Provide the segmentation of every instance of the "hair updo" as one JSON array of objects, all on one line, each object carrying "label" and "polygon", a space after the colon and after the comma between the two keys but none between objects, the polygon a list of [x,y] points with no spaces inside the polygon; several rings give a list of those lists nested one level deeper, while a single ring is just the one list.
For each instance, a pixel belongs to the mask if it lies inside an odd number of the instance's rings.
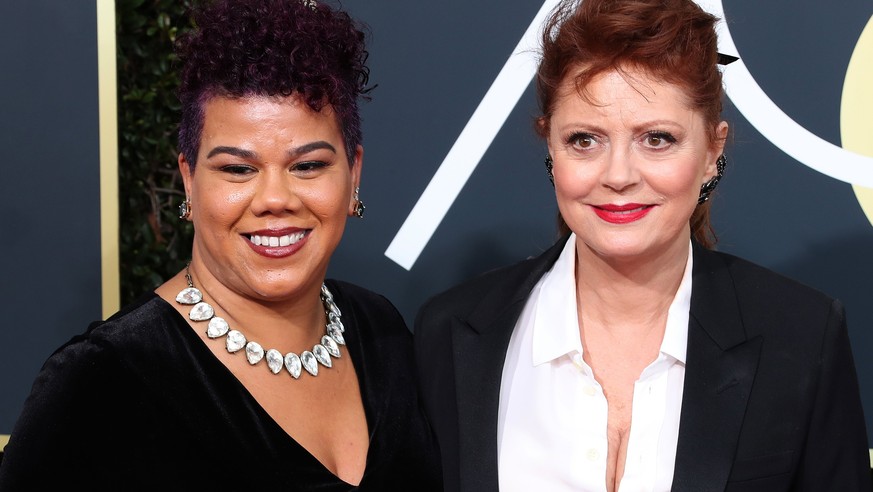
[{"label": "hair updo", "polygon": [[181,104],[181,119],[179,129],[179,149],[194,170],[196,163],[204,121],[204,104],[214,97],[281,96],[299,95],[312,111],[319,111],[326,105],[332,106],[342,130],[347,156],[350,161],[362,139],[358,100],[369,92],[364,29],[347,14],[322,3],[309,0],[219,0],[202,3],[190,13],[195,29],[180,36],[176,44],[176,53],[182,65],[178,93]]},{"label": "hair updo", "polygon": [[[718,57],[715,27],[718,19],[705,11],[691,0],[564,0],[556,8],[544,26],[540,64],[536,76],[536,85],[541,114],[537,126],[538,133],[545,138],[548,134],[558,88],[568,75],[574,75],[577,89],[584,98],[586,85],[596,76],[607,71],[616,70],[620,72],[629,67],[647,72],[652,77],[677,85],[683,89],[692,108],[702,113],[712,143],[717,139],[716,129],[720,121],[723,104],[722,74],[717,65]],[[710,201],[696,207],[690,221],[692,234],[695,240],[710,248],[715,241],[709,217]],[[561,219],[562,232],[569,231]]]}]

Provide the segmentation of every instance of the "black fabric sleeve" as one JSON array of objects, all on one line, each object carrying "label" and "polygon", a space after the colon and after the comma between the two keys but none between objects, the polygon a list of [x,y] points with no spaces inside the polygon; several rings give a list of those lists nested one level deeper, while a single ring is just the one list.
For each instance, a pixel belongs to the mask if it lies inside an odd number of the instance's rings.
[{"label": "black fabric sleeve", "polygon": [[[113,353],[88,342],[80,341],[61,348],[47,360],[37,377],[6,447],[0,473],[0,490],[8,491],[31,490],[50,490],[55,487],[83,486],[90,490],[142,490],[145,485],[141,472],[148,469],[148,458],[137,453],[142,435],[137,430],[143,427],[138,411],[147,403],[141,400],[143,392],[133,389],[139,387]],[[139,399],[131,396],[139,392]]]},{"label": "black fabric sleeve", "polygon": [[851,491],[868,492],[872,490],[867,438],[858,381],[848,336],[844,308],[837,300],[831,306],[821,352],[818,382],[808,435],[797,478],[796,490],[813,492],[832,491],[847,492]]}]

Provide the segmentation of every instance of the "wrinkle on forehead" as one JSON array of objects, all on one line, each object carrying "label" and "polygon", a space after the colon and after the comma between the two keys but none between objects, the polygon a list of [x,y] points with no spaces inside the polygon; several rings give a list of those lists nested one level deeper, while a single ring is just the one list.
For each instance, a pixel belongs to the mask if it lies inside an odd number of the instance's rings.
[{"label": "wrinkle on forehead", "polygon": [[[557,91],[559,98],[573,95],[577,95],[593,106],[603,107],[609,105],[610,101],[599,100],[590,92],[590,86],[605,79],[619,77],[649,104],[652,98],[658,94],[653,84],[661,84],[675,87],[681,96],[681,102],[686,108],[691,109],[690,99],[685,88],[656,76],[644,68],[632,66],[620,65],[615,69],[604,71],[590,78],[582,85],[578,75],[585,67],[580,67],[568,74]],[[618,86],[613,84],[607,84],[611,87]]]},{"label": "wrinkle on forehead", "polygon": [[584,93],[580,93],[573,84],[574,79],[570,78],[559,88],[558,109],[552,116],[556,129],[579,125],[591,127],[605,131],[609,128],[625,128],[634,133],[663,126],[669,128],[678,125],[686,131],[695,132],[705,126],[703,114],[689,106],[685,90],[676,84],[653,77],[644,72],[611,70],[594,76],[586,85]]}]

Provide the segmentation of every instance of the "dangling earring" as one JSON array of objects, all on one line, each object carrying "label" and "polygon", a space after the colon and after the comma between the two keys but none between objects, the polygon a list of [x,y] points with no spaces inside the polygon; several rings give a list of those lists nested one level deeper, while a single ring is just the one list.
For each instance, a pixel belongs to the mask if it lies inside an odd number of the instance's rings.
[{"label": "dangling earring", "polygon": [[717,174],[701,186],[700,193],[698,200],[698,205],[702,204],[707,201],[708,201],[712,193],[723,176],[727,161],[726,156],[723,154],[719,156],[716,162]]},{"label": "dangling earring", "polygon": [[188,220],[191,215],[191,204],[190,197],[186,196],[185,200],[180,204],[178,208],[179,212],[179,218],[182,220]]},{"label": "dangling earring", "polygon": [[545,165],[549,179],[552,185],[554,186],[553,163],[553,161],[549,153],[546,157],[545,160]]},{"label": "dangling earring", "polygon": [[360,200],[359,195],[360,188],[356,186],[354,194],[354,199],[355,203],[353,211],[354,215],[359,218],[363,218],[365,209],[366,208],[362,200]]}]

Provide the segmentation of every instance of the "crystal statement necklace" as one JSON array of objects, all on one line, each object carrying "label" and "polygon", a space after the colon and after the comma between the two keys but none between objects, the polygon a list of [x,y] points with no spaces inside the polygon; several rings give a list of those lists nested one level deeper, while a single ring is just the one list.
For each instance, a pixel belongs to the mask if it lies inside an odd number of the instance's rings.
[{"label": "crystal statement necklace", "polygon": [[225,319],[215,315],[214,307],[203,301],[202,293],[194,285],[190,272],[186,269],[187,287],[177,295],[176,300],[180,304],[193,306],[188,317],[195,322],[209,321],[206,334],[211,339],[217,339],[226,336],[226,348],[229,353],[236,353],[244,348],[248,362],[252,365],[258,364],[261,360],[266,359],[269,370],[274,374],[280,373],[283,367],[296,379],[300,377],[302,368],[313,376],[317,376],[319,363],[329,368],[333,365],[330,357],[337,358],[341,356],[339,345],[346,345],[343,337],[344,327],[341,321],[341,312],[334,302],[332,295],[324,284],[322,284],[320,297],[327,316],[326,333],[322,338],[320,343],[313,346],[312,350],[305,350],[300,355],[290,352],[284,355],[276,349],[265,350],[258,342],[248,340],[240,331],[230,328]]}]

